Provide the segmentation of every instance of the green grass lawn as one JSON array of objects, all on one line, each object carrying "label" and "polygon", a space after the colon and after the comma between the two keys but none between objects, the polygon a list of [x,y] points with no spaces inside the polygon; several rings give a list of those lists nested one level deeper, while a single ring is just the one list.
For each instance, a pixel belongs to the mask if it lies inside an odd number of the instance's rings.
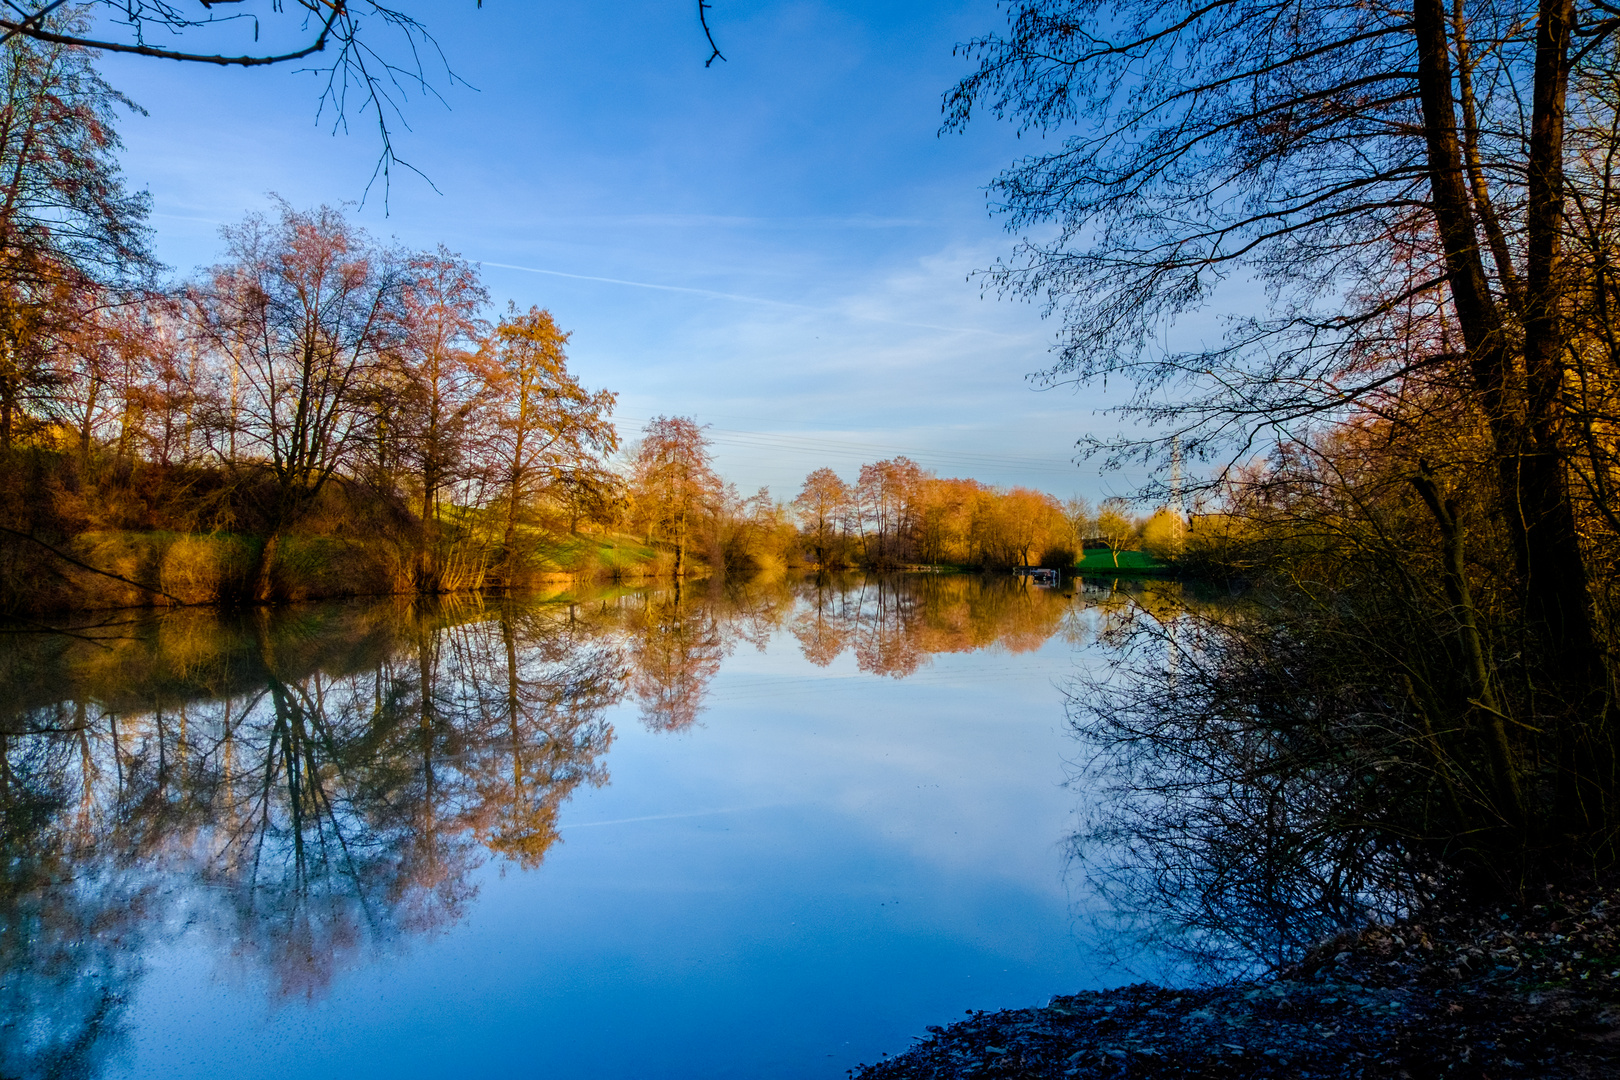
[{"label": "green grass lawn", "polygon": [[1083,559],[1076,564],[1076,571],[1082,573],[1100,573],[1120,571],[1160,571],[1170,569],[1169,565],[1158,560],[1146,552],[1133,550],[1126,550],[1118,553],[1118,562],[1116,567],[1114,554],[1102,548],[1085,551]]},{"label": "green grass lawn", "polygon": [[565,534],[547,537],[537,544],[537,553],[545,569],[563,572],[576,572],[600,567],[611,570],[631,569],[646,564],[656,556],[656,551],[643,545],[637,538],[616,534],[605,536]]}]

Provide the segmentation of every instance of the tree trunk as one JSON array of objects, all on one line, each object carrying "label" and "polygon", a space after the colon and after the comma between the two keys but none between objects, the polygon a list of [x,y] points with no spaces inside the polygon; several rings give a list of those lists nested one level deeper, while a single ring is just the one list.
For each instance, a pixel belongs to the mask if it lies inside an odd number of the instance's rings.
[{"label": "tree trunk", "polygon": [[507,505],[502,545],[502,559],[505,567],[506,587],[510,588],[512,583],[515,548],[515,530],[521,477],[515,473],[511,477],[510,493]]},{"label": "tree trunk", "polygon": [[1445,253],[1450,289],[1475,383],[1493,437],[1501,507],[1513,537],[1525,609],[1568,704],[1577,706],[1602,687],[1601,665],[1588,604],[1586,570],[1566,490],[1559,425],[1562,391],[1561,338],[1559,312],[1558,233],[1562,213],[1564,117],[1571,12],[1569,0],[1543,0],[1539,19],[1528,184],[1527,250],[1528,262],[1525,331],[1526,386],[1521,389],[1484,270],[1457,135],[1446,13],[1439,0],[1414,0],[1414,31],[1418,46],[1418,84],[1424,119],[1433,211]]},{"label": "tree trunk", "polygon": [[416,585],[419,591],[429,593],[439,591],[439,572],[437,564],[438,531],[435,510],[434,486],[431,474],[425,474],[421,518],[421,540],[416,573]]},{"label": "tree trunk", "polygon": [[250,588],[249,599],[255,603],[267,603],[274,599],[273,565],[279,546],[281,528],[277,527],[265,539],[258,552],[250,579]]},{"label": "tree trunk", "polygon": [[506,658],[508,723],[511,736],[512,760],[513,806],[521,806],[523,783],[523,764],[520,723],[522,712],[522,703],[516,641],[509,610],[503,609],[500,622]]},{"label": "tree trunk", "polygon": [[1542,0],[1538,19],[1530,151],[1527,174],[1527,285],[1525,331],[1525,359],[1529,437],[1518,510],[1526,543],[1526,606],[1547,650],[1555,678],[1569,696],[1568,704],[1580,711],[1601,686],[1601,659],[1590,611],[1587,572],[1570,501],[1564,464],[1563,419],[1565,391],[1560,235],[1563,222],[1564,176],[1562,165],[1570,40],[1574,17],[1572,0]]},{"label": "tree trunk", "polygon": [[682,513],[677,517],[676,528],[676,546],[674,570],[674,577],[678,583],[684,572],[684,567],[686,543],[686,514]]},{"label": "tree trunk", "polygon": [[79,456],[81,468],[88,467],[91,455],[93,433],[92,426],[100,388],[99,380],[92,378],[86,393],[85,409],[79,435]]},{"label": "tree trunk", "polygon": [[1466,675],[1472,695],[1469,704],[1473,713],[1483,713],[1499,813],[1516,826],[1525,822],[1525,808],[1518,771],[1504,717],[1493,689],[1466,571],[1464,537],[1456,499],[1442,499],[1437,485],[1426,465],[1411,479],[1441,530],[1443,550],[1443,583],[1459,625],[1459,635],[1467,663]]}]

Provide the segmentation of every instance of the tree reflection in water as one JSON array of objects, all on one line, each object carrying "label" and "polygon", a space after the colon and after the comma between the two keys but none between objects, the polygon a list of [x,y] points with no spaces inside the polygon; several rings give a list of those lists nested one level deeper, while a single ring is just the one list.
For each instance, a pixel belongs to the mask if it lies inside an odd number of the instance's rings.
[{"label": "tree reflection in water", "polygon": [[1071,602],[1073,594],[1038,588],[1014,579],[953,575],[921,575],[904,577],[828,578],[809,591],[795,612],[789,628],[806,659],[819,666],[828,666],[846,651],[852,651],[859,671],[899,678],[916,673],[934,654],[970,652],[995,646],[1015,653],[1035,650],[1056,634],[1064,633],[1079,645],[1077,610]]},{"label": "tree reflection in water", "polygon": [[23,639],[7,653],[0,731],[0,789],[6,854],[0,922],[4,969],[0,1075],[91,1075],[113,1042],[145,937],[188,922],[205,928],[235,962],[266,971],[279,995],[315,996],[363,953],[454,922],[474,892],[468,877],[492,852],[533,867],[556,838],[556,814],[575,786],[602,783],[611,731],[604,710],[622,697],[627,674],[611,611],[595,621],[568,605],[350,605],[222,618],[182,611],[107,635],[100,644],[68,639]]},{"label": "tree reflection in water", "polygon": [[459,921],[477,891],[472,872],[494,856],[529,870],[558,840],[558,813],[578,786],[606,783],[611,707],[630,698],[648,729],[673,732],[694,726],[724,658],[741,644],[763,649],[775,634],[789,632],[812,663],[825,666],[849,650],[861,671],[904,678],[939,652],[1034,648],[1054,634],[1084,634],[1068,595],[961,576],[694,584],[569,602],[464,598],[430,602],[352,603],[223,615],[188,610],[100,625],[79,637],[8,634],[0,666],[0,1076],[94,1076],[120,1042],[144,949],[198,927],[227,962],[264,974],[278,997],[319,997],[340,970]]},{"label": "tree reflection in water", "polygon": [[[1421,839],[1422,821],[1390,821],[1391,808],[1409,804],[1385,776],[1390,760],[1391,703],[1376,691],[1319,678],[1297,661],[1288,635],[1262,632],[1271,624],[1255,614],[1278,599],[1197,598],[1174,584],[1114,596],[1092,610],[1110,664],[1102,676],[1079,679],[1070,688],[1069,713],[1077,732],[1093,751],[1075,785],[1090,796],[1088,819],[1072,847],[1109,925],[1097,939],[1180,962],[1189,974],[1221,978],[1281,967],[1323,940],[1372,920],[1392,920],[1408,913],[1439,885],[1434,858],[1399,837]],[[1444,797],[1437,782],[1429,796]]]},{"label": "tree reflection in water", "polygon": [[678,583],[669,592],[647,595],[631,636],[632,688],[642,707],[642,720],[651,730],[680,731],[693,725],[702,709],[709,684],[718,673],[731,644],[723,629],[718,604],[702,602],[691,595],[692,591]]}]

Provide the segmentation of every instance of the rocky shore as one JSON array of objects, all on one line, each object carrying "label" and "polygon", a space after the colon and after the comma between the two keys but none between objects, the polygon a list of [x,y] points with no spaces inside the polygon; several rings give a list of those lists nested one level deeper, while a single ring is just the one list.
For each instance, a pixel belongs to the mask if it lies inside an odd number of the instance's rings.
[{"label": "rocky shore", "polygon": [[1146,985],[1054,998],[1046,1007],[973,1014],[893,1058],[852,1071],[859,1080],[944,1080],[948,1078],[1025,1078],[1047,1080],[1210,1078],[1565,1078],[1620,1077],[1620,891],[1550,896],[1526,910],[1484,912],[1368,929],[1324,943],[1296,964],[1265,980],[1179,990]]}]

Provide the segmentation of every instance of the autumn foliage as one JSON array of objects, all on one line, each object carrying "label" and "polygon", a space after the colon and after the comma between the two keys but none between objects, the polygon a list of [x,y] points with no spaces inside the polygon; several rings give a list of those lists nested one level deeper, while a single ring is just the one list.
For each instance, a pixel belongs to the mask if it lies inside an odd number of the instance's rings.
[{"label": "autumn foliage", "polygon": [[566,336],[544,310],[512,311],[492,325],[483,316],[489,300],[475,266],[447,250],[413,254],[379,242],[329,207],[305,212],[280,203],[274,216],[253,215],[223,231],[227,257],[197,278],[166,290],[122,291],[113,307],[52,308],[57,319],[75,316],[70,334],[28,339],[37,361],[16,376],[0,500],[0,568],[8,607],[216,600],[260,601],[346,592],[441,591],[521,584],[535,574],[537,547],[562,529],[610,516],[616,482],[605,462],[618,443],[610,418],[614,395],[584,388],[567,369]]},{"label": "autumn foliage", "polygon": [[1024,487],[996,488],[971,479],[937,478],[904,456],[861,466],[856,484],[848,486],[829,468],[811,472],[794,504],[799,514],[807,548],[818,564],[894,568],[918,564],[986,568],[1072,565],[1094,521],[1087,515],[1075,520],[1053,496]]}]

